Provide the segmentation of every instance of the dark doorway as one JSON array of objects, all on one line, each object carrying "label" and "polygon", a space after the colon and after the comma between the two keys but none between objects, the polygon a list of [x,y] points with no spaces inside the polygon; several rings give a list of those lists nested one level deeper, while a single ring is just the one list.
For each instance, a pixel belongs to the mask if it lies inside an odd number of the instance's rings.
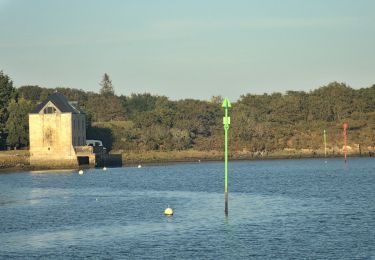
[{"label": "dark doorway", "polygon": [[77,157],[78,163],[78,165],[89,165],[89,157],[87,156],[79,156]]}]

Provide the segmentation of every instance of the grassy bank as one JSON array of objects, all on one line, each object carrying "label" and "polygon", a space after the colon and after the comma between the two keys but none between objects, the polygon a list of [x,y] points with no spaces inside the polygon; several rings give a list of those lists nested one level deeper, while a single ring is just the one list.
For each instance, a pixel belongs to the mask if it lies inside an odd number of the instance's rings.
[{"label": "grassy bank", "polygon": [[[147,163],[157,163],[180,162],[217,161],[224,159],[224,152],[215,150],[209,151],[187,150],[181,151],[154,151],[132,152],[123,152],[122,154],[123,166]],[[271,152],[259,153],[255,153],[247,151],[229,151],[229,159],[234,160],[255,160],[278,159],[316,158],[320,158],[325,157],[324,150],[320,150],[302,149],[298,150],[293,149],[283,150]],[[362,151],[354,150],[348,151],[348,156],[362,156],[366,157],[375,155],[375,149]],[[327,149],[327,157],[338,157],[343,156],[343,152],[341,150],[331,149]]]},{"label": "grassy bank", "polygon": [[154,151],[132,152],[122,152],[123,166],[146,163],[156,163],[179,162],[195,162],[201,160],[207,160],[205,161],[214,160],[222,160],[223,156],[222,152],[216,151],[208,151],[186,150],[181,151]]},{"label": "grassy bank", "polygon": [[17,169],[21,169],[28,168],[29,166],[29,151],[25,150],[12,150],[10,151],[1,151],[0,154],[0,170],[5,169],[13,169],[11,168]]}]

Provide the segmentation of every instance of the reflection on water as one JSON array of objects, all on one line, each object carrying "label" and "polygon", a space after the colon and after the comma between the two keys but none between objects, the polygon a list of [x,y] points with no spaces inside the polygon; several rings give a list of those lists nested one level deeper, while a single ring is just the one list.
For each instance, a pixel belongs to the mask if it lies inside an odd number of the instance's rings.
[{"label": "reflection on water", "polygon": [[43,174],[54,174],[69,173],[73,173],[77,172],[77,170],[71,169],[62,169],[58,170],[38,170],[30,171],[30,174],[36,175]]},{"label": "reflection on water", "polygon": [[[76,172],[68,171],[57,174],[24,173],[0,175],[0,217],[2,221],[0,228],[0,258],[22,257],[49,258],[132,258],[227,259],[272,258],[299,259],[303,258],[370,259],[374,256],[375,212],[373,182],[375,184],[374,159],[352,159],[346,169],[339,160],[299,160],[248,162],[234,162],[230,164],[229,193],[229,217],[224,216],[223,174],[221,163],[182,164],[166,166],[109,169],[106,173],[98,169],[87,170],[85,175],[79,176]],[[176,213],[171,217],[165,217],[163,211],[169,204]]]}]

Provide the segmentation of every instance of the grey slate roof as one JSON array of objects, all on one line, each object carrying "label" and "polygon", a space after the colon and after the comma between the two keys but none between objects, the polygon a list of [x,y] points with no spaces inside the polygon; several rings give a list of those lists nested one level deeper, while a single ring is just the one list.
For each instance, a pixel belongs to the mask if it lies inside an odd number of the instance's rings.
[{"label": "grey slate roof", "polygon": [[56,92],[50,95],[49,95],[47,99],[41,103],[36,106],[31,112],[32,113],[39,113],[42,108],[50,101],[63,113],[71,113],[76,114],[83,113],[82,111],[70,104],[67,98],[62,94],[58,92]]}]

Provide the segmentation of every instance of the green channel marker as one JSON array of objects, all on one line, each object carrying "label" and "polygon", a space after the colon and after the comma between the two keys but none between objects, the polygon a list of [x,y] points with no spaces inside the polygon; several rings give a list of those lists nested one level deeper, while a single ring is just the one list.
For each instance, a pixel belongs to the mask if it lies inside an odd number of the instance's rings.
[{"label": "green channel marker", "polygon": [[230,122],[230,117],[228,117],[228,109],[231,108],[231,104],[228,98],[225,98],[222,105],[225,111],[225,115],[223,118],[223,122],[225,134],[225,184],[224,188],[225,202],[225,214],[227,217],[228,213],[228,133]]}]

